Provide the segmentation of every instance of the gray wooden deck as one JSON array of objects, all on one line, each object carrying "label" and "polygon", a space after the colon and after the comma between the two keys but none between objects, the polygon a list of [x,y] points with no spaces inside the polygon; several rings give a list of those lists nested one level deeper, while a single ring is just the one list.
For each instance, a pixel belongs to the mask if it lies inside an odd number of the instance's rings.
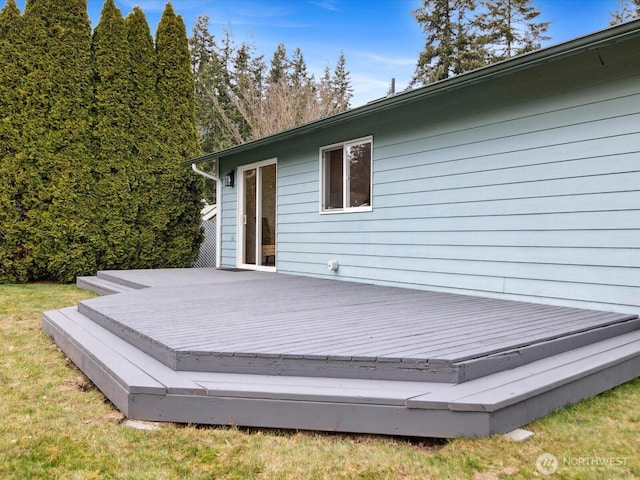
[{"label": "gray wooden deck", "polygon": [[191,269],[150,271],[101,272],[99,278],[79,279],[78,284],[106,293],[122,292],[88,300],[74,307],[43,314],[43,328],[65,352],[127,416],[151,420],[361,432],[438,437],[484,436],[518,427],[553,410],[635,378],[640,372],[640,321],[637,316],[517,302],[264,273]]}]

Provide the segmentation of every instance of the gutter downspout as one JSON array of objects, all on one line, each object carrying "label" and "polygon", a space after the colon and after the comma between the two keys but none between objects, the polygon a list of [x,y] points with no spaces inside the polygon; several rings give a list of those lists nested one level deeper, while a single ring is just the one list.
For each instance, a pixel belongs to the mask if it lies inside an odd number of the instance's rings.
[{"label": "gutter downspout", "polygon": [[[222,223],[221,219],[222,211],[222,182],[220,177],[209,174],[197,168],[196,163],[192,163],[191,166],[194,172],[199,175],[216,182],[216,204],[218,208],[216,218],[216,255],[215,268],[221,268],[222,232]],[[219,161],[216,158],[216,163]]]}]

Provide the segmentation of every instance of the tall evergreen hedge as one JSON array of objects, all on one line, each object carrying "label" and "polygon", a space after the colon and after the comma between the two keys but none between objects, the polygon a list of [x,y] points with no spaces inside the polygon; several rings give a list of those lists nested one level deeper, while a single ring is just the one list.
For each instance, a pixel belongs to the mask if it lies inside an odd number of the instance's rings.
[{"label": "tall evergreen hedge", "polygon": [[190,66],[190,55],[184,22],[181,17],[176,15],[170,3],[167,3],[156,32],[157,88],[159,107],[158,137],[162,148],[157,166],[164,174],[158,176],[160,192],[156,192],[165,196],[165,207],[170,210],[169,221],[165,229],[159,233],[168,246],[165,261],[174,266],[180,266],[194,261],[197,256],[197,247],[203,238],[199,222],[200,193],[201,181],[187,169],[182,168],[178,165],[179,161],[197,156],[201,153],[198,141],[195,119],[195,106],[194,83]]},{"label": "tall evergreen hedge", "polygon": [[194,120],[193,91],[185,26],[169,5],[158,30],[157,52],[142,10],[136,9],[125,21],[113,0],[106,0],[99,23],[92,35],[85,0],[28,0],[22,16],[13,0],[8,0],[0,15],[0,172],[4,184],[0,190],[0,282],[22,282],[45,279],[71,281],[78,275],[94,273],[98,269],[188,266],[196,256],[201,236],[199,222],[198,179],[180,167],[179,162],[199,154]]},{"label": "tall evergreen hedge", "polygon": [[30,256],[26,244],[26,236],[24,232],[26,213],[22,198],[26,189],[18,173],[18,168],[22,153],[22,139],[20,133],[21,110],[23,81],[25,73],[21,56],[23,52],[23,24],[20,12],[14,0],[8,0],[6,5],[0,12],[0,177],[2,184],[0,191],[0,268],[0,282],[10,280],[25,281],[29,278],[30,264]]},{"label": "tall evergreen hedge", "polygon": [[92,138],[95,155],[94,173],[96,180],[94,194],[99,198],[100,206],[95,213],[95,219],[102,231],[99,244],[94,246],[99,254],[101,268],[128,268],[135,263],[138,252],[138,244],[135,226],[137,215],[138,202],[133,193],[139,176],[138,160],[132,153],[133,139],[131,128],[131,87],[128,37],[124,19],[112,0],[105,0],[100,19],[94,31],[92,40],[94,99]]},{"label": "tall evergreen hedge", "polygon": [[92,104],[91,29],[85,0],[27,0],[24,17],[24,49],[23,62],[26,74],[23,94],[21,123],[23,142],[19,168],[26,189],[22,198],[25,215],[22,241],[26,244],[31,268],[28,278],[72,281],[76,275],[90,273],[96,269],[97,259],[92,245],[97,239],[96,226],[92,218],[97,205],[93,197],[92,152],[90,146],[91,108]]},{"label": "tall evergreen hedge", "polygon": [[158,100],[156,88],[156,62],[154,41],[144,14],[139,7],[135,7],[132,13],[125,18],[128,41],[130,68],[130,106],[131,116],[130,131],[132,138],[132,158],[135,158],[138,166],[138,176],[134,188],[134,195],[138,202],[136,222],[136,231],[138,243],[137,266],[150,268],[163,266],[164,246],[161,242],[156,240],[168,226],[168,216],[164,210],[162,192],[159,186],[162,170],[156,167],[160,153],[160,141],[158,135]]}]

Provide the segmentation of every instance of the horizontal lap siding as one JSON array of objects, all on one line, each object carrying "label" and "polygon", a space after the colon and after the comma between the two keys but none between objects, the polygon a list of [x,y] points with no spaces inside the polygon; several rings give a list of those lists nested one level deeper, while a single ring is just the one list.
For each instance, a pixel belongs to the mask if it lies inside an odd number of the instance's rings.
[{"label": "horizontal lap siding", "polygon": [[225,267],[235,267],[237,258],[236,251],[237,217],[237,188],[223,187],[222,202],[223,207],[220,225],[221,242],[222,246],[221,251],[221,265]]},{"label": "horizontal lap siding", "polygon": [[[625,311],[640,311],[640,77],[626,73],[608,78],[601,72],[595,86],[586,85],[584,71],[580,77],[559,79],[569,85],[561,95],[546,93],[544,84],[527,100],[506,92],[509,103],[466,107],[464,95],[459,99],[456,113],[442,107],[421,112],[419,103],[404,117],[380,119],[336,131],[322,133],[326,137],[308,138],[308,148],[289,152],[279,162],[278,231],[278,271],[384,284],[416,287]],[[374,135],[374,161],[373,212],[319,215],[318,147],[368,134]],[[329,259],[337,259],[341,266],[335,274],[323,268]],[[428,120],[432,113],[438,120]]]}]

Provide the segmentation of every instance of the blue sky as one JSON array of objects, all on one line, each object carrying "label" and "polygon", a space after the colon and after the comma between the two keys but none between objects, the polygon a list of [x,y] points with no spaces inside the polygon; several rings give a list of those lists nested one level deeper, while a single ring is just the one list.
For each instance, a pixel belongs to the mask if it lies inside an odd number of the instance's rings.
[{"label": "blue sky", "polygon": [[[385,95],[392,77],[396,77],[397,89],[402,90],[411,78],[419,52],[423,49],[424,37],[410,11],[422,5],[420,0],[172,0],[173,8],[184,19],[189,36],[195,19],[201,14],[210,16],[210,32],[220,37],[226,28],[230,28],[236,42],[248,41],[269,59],[279,43],[284,43],[291,52],[300,46],[310,71],[319,76],[326,65],[333,68],[343,49],[354,89],[353,108]],[[539,19],[552,22],[548,34],[553,38],[544,46],[559,43],[605,28],[609,20],[609,14],[618,4],[618,0],[535,0],[534,3],[542,13]],[[124,15],[128,15],[136,4],[142,8],[154,33],[166,0],[114,0]],[[89,0],[89,15],[94,25],[98,22],[103,0]],[[23,9],[25,0],[18,0],[19,6]]]}]

